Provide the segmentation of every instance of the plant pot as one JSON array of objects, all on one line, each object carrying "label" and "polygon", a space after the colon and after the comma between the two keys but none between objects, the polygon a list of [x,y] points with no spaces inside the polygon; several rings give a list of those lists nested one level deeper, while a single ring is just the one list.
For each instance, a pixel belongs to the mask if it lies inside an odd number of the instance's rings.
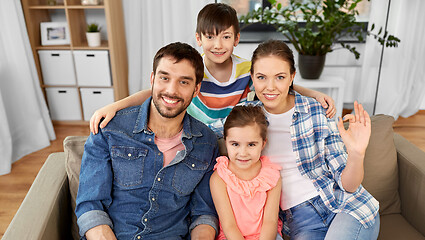
[{"label": "plant pot", "polygon": [[100,46],[101,43],[100,32],[86,32],[86,35],[89,48],[90,47],[96,47]]},{"label": "plant pot", "polygon": [[303,55],[299,54],[298,57],[298,64],[300,73],[302,78],[307,79],[318,79],[320,76],[324,67],[325,62],[326,58],[326,55],[313,56],[311,55]]}]

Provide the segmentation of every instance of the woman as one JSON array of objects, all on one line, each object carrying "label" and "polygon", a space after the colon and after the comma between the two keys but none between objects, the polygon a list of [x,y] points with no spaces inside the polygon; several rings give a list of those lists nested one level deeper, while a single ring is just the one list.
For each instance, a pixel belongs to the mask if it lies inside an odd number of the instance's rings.
[{"label": "woman", "polygon": [[341,117],[336,127],[335,122],[326,118],[326,114],[318,102],[311,98],[305,97],[292,90],[292,86],[295,75],[294,59],[292,52],[283,41],[272,40],[260,44],[253,54],[251,72],[256,94],[262,104],[269,122],[268,135],[268,143],[263,151],[263,155],[269,156],[271,161],[278,164],[282,167],[281,173],[282,181],[281,210],[280,214],[292,239],[376,239],[379,232],[379,203],[360,185],[363,178],[363,162],[370,135],[370,117],[360,104],[355,101],[355,115],[348,115],[343,117],[350,122],[348,131],[344,129]]}]

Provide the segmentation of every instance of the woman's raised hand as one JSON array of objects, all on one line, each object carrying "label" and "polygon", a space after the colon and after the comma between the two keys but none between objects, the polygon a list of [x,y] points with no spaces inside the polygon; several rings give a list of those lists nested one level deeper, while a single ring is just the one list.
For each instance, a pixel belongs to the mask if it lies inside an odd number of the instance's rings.
[{"label": "woman's raised hand", "polygon": [[[364,155],[369,142],[369,140],[371,133],[371,122],[369,114],[365,111],[362,105],[355,101],[354,104],[354,114],[349,114],[345,115],[343,119],[339,118],[338,124],[338,128],[340,132],[341,137],[346,147],[349,154],[359,154]],[[346,131],[343,125],[343,121],[349,120],[349,127]]]}]

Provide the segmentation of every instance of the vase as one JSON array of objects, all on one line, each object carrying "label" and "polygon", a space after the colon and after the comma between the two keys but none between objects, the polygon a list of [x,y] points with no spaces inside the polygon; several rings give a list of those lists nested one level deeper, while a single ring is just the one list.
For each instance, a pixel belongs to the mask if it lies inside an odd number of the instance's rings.
[{"label": "vase", "polygon": [[298,57],[298,65],[300,73],[302,78],[307,79],[316,79],[320,78],[320,76],[324,67],[325,62],[326,58],[326,55],[305,55],[299,54]]},{"label": "vase", "polygon": [[97,47],[101,45],[101,43],[100,32],[86,32],[86,35],[89,48],[90,47]]}]

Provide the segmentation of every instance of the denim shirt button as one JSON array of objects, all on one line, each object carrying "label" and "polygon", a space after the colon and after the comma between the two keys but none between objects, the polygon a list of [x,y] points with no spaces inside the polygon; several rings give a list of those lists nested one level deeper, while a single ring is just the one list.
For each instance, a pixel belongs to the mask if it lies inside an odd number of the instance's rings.
[{"label": "denim shirt button", "polygon": [[128,153],[128,157],[131,157],[132,156],[131,153]]},{"label": "denim shirt button", "polygon": [[161,182],[161,178],[157,178],[158,183],[160,180]]},{"label": "denim shirt button", "polygon": [[158,153],[158,155],[161,155],[161,153]]},{"label": "denim shirt button", "polygon": [[155,198],[153,197],[150,199],[153,201],[155,201]]},{"label": "denim shirt button", "polygon": [[148,141],[151,142],[152,140],[153,139],[149,138]]},{"label": "denim shirt button", "polygon": [[147,222],[149,220],[146,218],[145,217],[144,222]]},{"label": "denim shirt button", "polygon": [[195,164],[192,164],[193,169],[195,166]]},{"label": "denim shirt button", "polygon": [[141,236],[137,236],[137,239],[141,239]]}]

